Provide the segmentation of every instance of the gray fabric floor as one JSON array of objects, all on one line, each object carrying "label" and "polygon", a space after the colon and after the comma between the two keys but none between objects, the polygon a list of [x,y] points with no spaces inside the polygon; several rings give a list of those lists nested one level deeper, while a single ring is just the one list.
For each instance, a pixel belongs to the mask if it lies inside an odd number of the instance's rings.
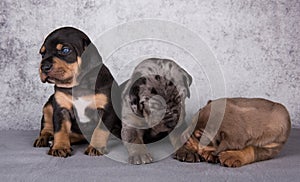
[{"label": "gray fabric floor", "polygon": [[32,144],[39,131],[0,131],[0,181],[140,181],[144,182],[149,181],[210,181],[281,181],[300,181],[300,129],[293,129],[289,139],[282,152],[274,159],[257,163],[234,169],[227,168],[216,165],[205,163],[183,163],[175,160],[169,157],[163,160],[147,165],[136,166],[117,162],[107,157],[92,157],[84,155],[83,152],[86,145],[73,146],[73,156],[66,158],[57,158],[47,155],[48,148],[33,148]]}]

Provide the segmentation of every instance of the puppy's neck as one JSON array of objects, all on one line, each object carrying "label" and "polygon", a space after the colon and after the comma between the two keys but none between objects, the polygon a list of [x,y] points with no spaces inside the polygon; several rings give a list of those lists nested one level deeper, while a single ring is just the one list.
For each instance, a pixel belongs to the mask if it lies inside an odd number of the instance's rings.
[{"label": "puppy's neck", "polygon": [[69,95],[72,95],[72,88],[67,88],[59,87],[55,85],[54,87],[54,91],[56,92],[59,91],[65,93]]},{"label": "puppy's neck", "polygon": [[72,96],[76,98],[87,95],[91,95],[95,94],[95,88],[98,75],[102,65],[104,64],[99,65],[91,69],[83,69],[76,79],[78,83],[78,84],[72,87],[60,87],[56,85],[55,86],[55,91],[59,91]]},{"label": "puppy's neck", "polygon": [[73,97],[74,98],[78,98],[82,96],[90,95],[94,95],[95,93],[95,87],[87,87],[87,85],[77,85],[79,86],[75,86],[71,88],[66,88],[55,86],[54,88],[55,92],[60,91],[58,92],[62,92]]}]

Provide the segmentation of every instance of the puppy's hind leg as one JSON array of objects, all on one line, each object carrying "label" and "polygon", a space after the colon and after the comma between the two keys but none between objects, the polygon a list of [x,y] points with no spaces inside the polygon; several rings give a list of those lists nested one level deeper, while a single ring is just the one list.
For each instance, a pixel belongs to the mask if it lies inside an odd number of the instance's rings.
[{"label": "puppy's hind leg", "polygon": [[256,147],[254,148],[255,154],[255,162],[260,161],[271,159],[275,157],[280,151],[282,149],[283,145],[282,143],[273,143],[266,145],[262,147]]},{"label": "puppy's hind leg", "polygon": [[240,167],[247,164],[251,163],[255,161],[255,147],[251,146],[249,146],[245,148],[240,150],[229,150],[221,152],[218,156],[220,161],[221,165],[227,167]]},{"label": "puppy's hind leg", "polygon": [[281,149],[283,145],[278,143],[272,143],[262,147],[250,146],[248,146],[241,150],[229,150],[222,152],[219,154],[219,158],[221,165],[228,167],[241,167],[241,166],[255,162],[266,160],[270,159],[277,155]]}]

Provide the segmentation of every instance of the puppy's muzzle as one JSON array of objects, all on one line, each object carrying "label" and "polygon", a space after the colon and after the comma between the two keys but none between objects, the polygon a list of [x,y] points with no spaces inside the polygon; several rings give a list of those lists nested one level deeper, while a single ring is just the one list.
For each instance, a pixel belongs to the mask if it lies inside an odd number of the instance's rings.
[{"label": "puppy's muzzle", "polygon": [[41,69],[43,73],[49,73],[51,70],[53,66],[53,64],[48,62],[45,63],[44,62],[41,66]]}]

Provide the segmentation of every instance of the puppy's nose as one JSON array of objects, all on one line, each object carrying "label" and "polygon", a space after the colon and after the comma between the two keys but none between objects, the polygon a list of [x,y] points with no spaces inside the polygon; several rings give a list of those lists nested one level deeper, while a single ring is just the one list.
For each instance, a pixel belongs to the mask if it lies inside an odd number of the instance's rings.
[{"label": "puppy's nose", "polygon": [[41,65],[41,68],[42,72],[47,73],[51,71],[53,65],[50,63],[45,63]]}]

